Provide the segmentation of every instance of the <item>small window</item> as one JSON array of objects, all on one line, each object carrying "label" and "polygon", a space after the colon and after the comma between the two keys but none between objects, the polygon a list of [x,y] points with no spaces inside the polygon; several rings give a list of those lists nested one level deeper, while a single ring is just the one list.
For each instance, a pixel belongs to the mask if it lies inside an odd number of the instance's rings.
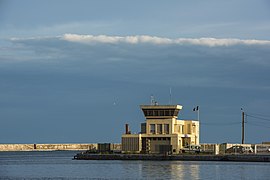
[{"label": "small window", "polygon": [[164,110],[160,110],[160,116],[164,116]]},{"label": "small window", "polygon": [[191,135],[191,124],[188,124],[188,128],[187,126],[188,130],[187,129],[189,135],[190,133]]},{"label": "small window", "polygon": [[184,129],[184,125],[182,125],[182,134],[185,134]]},{"label": "small window", "polygon": [[165,134],[169,134],[169,124],[164,124],[164,132]]},{"label": "small window", "polygon": [[153,133],[154,135],[155,131],[155,124],[150,124],[150,133]]},{"label": "small window", "polygon": [[162,124],[157,124],[157,132],[158,134],[162,134]]}]

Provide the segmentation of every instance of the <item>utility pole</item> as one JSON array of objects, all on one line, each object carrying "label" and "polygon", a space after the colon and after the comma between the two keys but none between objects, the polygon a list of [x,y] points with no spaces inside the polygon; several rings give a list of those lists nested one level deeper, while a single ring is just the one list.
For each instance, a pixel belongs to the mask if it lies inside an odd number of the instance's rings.
[{"label": "utility pole", "polygon": [[242,108],[241,107],[242,113],[242,142],[240,143],[244,144],[244,138],[245,134],[244,131],[245,125],[244,127],[245,120],[244,116],[245,118],[245,114]]}]

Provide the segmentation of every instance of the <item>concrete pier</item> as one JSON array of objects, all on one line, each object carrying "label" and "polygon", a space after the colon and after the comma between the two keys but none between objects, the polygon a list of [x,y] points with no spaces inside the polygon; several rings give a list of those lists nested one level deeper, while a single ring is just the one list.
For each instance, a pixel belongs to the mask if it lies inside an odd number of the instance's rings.
[{"label": "concrete pier", "polygon": [[246,155],[242,154],[234,155],[166,155],[168,156],[164,155],[155,154],[157,155],[151,154],[86,154],[82,153],[75,156],[74,155],[74,159],[81,160],[147,160],[156,161],[154,160],[161,161],[225,161],[246,162],[270,162],[270,155]]}]

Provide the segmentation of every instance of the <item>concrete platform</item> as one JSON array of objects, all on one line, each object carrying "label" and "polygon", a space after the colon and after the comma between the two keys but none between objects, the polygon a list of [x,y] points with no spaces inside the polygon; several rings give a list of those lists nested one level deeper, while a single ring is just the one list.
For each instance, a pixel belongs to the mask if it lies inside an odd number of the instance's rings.
[{"label": "concrete platform", "polygon": [[141,160],[162,161],[225,161],[246,162],[270,162],[270,155],[245,155],[241,154],[233,155],[166,155],[168,156],[162,155],[138,154],[85,154],[81,153],[74,156],[74,159],[79,160]]}]

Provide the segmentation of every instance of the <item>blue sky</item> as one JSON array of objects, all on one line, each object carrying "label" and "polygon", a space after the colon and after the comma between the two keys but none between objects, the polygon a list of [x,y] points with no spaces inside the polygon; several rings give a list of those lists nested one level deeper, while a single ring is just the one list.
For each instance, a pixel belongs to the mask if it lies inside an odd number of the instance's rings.
[{"label": "blue sky", "polygon": [[51,143],[72,142],[76,143],[113,142],[120,142],[121,135],[124,131],[124,123],[130,123],[132,132],[139,132],[140,123],[145,120],[139,108],[139,104],[149,104],[152,94],[160,104],[169,104],[170,88],[172,89],[173,103],[184,105],[178,119],[196,119],[196,115],[192,110],[194,106],[200,105],[201,135],[201,142],[216,143],[241,141],[241,106],[248,115],[246,125],[246,142],[257,143],[269,140],[270,116],[268,108],[270,101],[270,3],[265,0],[238,0],[218,1],[214,0],[198,1],[86,1],[38,1],[0,0],[0,143]]}]

